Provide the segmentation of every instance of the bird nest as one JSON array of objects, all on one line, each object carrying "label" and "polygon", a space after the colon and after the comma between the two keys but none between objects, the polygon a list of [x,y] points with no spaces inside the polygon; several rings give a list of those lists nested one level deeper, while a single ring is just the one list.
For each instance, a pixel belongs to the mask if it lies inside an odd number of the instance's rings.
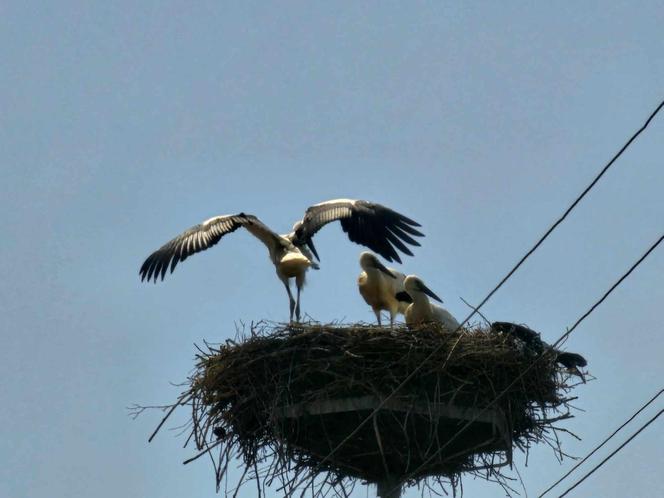
[{"label": "bird nest", "polygon": [[241,338],[221,345],[209,345],[197,355],[197,365],[177,403],[173,404],[161,425],[177,406],[188,405],[191,410],[191,437],[199,452],[192,460],[207,453],[213,457],[217,487],[227,480],[229,464],[239,457],[246,469],[235,489],[253,478],[259,490],[276,483],[285,495],[308,489],[321,497],[331,485],[343,496],[359,481],[412,485],[457,487],[461,474],[472,473],[498,482],[511,491],[506,465],[511,465],[514,447],[527,452],[533,443],[547,442],[562,457],[558,433],[556,422],[571,417],[569,392],[576,382],[556,364],[556,352],[549,347],[535,352],[514,336],[476,327],[454,334],[432,325],[411,330],[399,325],[393,329],[364,325],[345,326],[312,324],[282,325],[260,322]]}]

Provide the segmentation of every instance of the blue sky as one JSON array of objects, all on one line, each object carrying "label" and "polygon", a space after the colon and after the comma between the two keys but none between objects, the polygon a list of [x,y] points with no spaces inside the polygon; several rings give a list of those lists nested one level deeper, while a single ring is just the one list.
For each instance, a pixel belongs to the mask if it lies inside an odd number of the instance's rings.
[{"label": "blue sky", "polygon": [[[158,404],[173,401],[193,364],[194,344],[233,337],[237,321],[287,319],[287,299],[264,250],[248,233],[236,232],[210,251],[190,259],[158,286],[139,283],[138,266],[151,251],[188,227],[213,215],[246,211],[284,233],[310,204],[337,197],[363,198],[387,204],[419,221],[428,237],[399,270],[421,275],[458,318],[468,311],[457,297],[478,302],[543,232],[664,97],[664,8],[656,2],[511,3],[369,2],[237,2],[8,2],[0,6],[0,155],[3,177],[0,188],[2,348],[0,352],[1,398],[0,495],[15,497],[214,497],[213,471],[206,460],[180,465],[191,453],[173,433],[164,432],[151,445],[145,440],[161,416],[151,412],[132,422],[125,408],[133,403]],[[659,116],[563,225],[483,309],[491,319],[525,322],[553,341],[663,232],[664,116]],[[564,440],[568,452],[582,456],[662,386],[662,352],[664,251],[658,250],[571,337],[566,346],[585,355],[597,380],[577,389],[579,414],[565,426],[584,440]],[[327,227],[315,239],[323,262],[303,294],[303,310],[318,320],[370,321],[374,316],[355,290],[360,247],[348,242],[338,227]],[[661,422],[657,422],[575,491],[571,496],[648,497],[664,493]],[[571,466],[569,459],[561,466],[546,446],[517,461],[529,495],[537,495]],[[466,497],[502,496],[495,484],[465,480]]]}]

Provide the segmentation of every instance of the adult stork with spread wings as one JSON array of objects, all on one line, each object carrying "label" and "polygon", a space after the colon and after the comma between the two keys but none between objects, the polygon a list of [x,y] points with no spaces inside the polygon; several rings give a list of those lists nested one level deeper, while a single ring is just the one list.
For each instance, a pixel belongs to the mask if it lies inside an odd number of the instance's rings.
[{"label": "adult stork with spread wings", "polygon": [[[401,262],[397,249],[408,255],[413,255],[406,243],[415,246],[421,245],[413,237],[424,236],[414,227],[421,227],[417,222],[380,204],[360,200],[338,199],[317,204],[308,208],[302,220],[294,224],[293,231],[285,235],[275,233],[255,216],[243,213],[213,217],[185,231],[148,256],[139,271],[142,280],[163,280],[168,270],[173,271],[178,263],[190,256],[213,246],[225,235],[243,227],[266,245],[278,276],[285,286],[289,299],[291,322],[294,314],[298,322],[300,318],[300,294],[305,281],[306,271],[311,267],[319,269],[314,259],[320,260],[312,239],[321,228],[331,222],[340,221],[343,230],[351,241],[366,246],[390,261]],[[290,278],[296,279],[297,299],[293,298],[290,286]]]}]

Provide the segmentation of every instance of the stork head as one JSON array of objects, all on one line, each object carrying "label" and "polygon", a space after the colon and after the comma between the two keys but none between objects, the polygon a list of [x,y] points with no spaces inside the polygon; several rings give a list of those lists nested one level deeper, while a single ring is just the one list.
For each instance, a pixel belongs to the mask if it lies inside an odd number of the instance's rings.
[{"label": "stork head", "polygon": [[386,275],[392,278],[397,278],[388,268],[384,266],[376,256],[372,253],[368,251],[365,251],[361,253],[359,261],[362,269],[366,271],[372,269],[377,269],[382,272]]},{"label": "stork head", "polygon": [[422,293],[442,303],[443,302],[433,291],[428,288],[420,278],[414,275],[410,275],[405,278],[404,283],[404,288],[406,292],[412,296],[415,294]]}]

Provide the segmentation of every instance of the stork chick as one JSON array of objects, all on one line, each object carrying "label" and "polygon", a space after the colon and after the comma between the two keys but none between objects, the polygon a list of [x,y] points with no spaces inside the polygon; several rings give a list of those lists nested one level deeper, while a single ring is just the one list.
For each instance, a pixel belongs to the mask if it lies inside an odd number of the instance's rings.
[{"label": "stork chick", "polygon": [[390,325],[394,326],[394,321],[398,313],[404,313],[408,303],[399,301],[395,296],[404,289],[403,284],[405,275],[391,268],[385,267],[373,253],[365,251],[360,254],[359,263],[363,270],[358,277],[358,286],[359,292],[365,301],[372,309],[376,316],[379,327],[381,324],[381,311],[386,310],[390,315]]},{"label": "stork chick", "polygon": [[[404,283],[405,293],[412,299],[412,303],[407,308],[404,313],[407,326],[413,326],[433,322],[439,323],[449,330],[454,332],[459,326],[458,321],[445,309],[429,301],[428,296],[442,303],[443,301],[432,291],[428,288],[420,278],[414,275],[410,275],[405,278]],[[401,301],[405,301],[408,297],[399,292],[396,297]]]}]

